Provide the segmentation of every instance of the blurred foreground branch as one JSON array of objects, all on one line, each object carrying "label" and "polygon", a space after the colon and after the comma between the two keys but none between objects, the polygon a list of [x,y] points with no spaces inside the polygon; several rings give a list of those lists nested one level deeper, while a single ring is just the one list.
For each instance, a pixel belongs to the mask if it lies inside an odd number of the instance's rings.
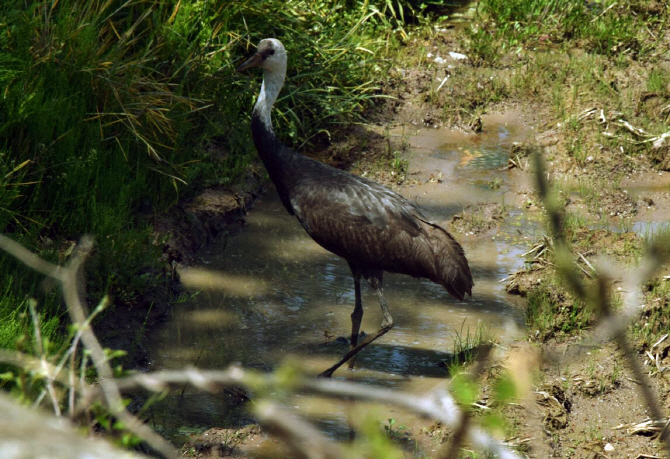
[{"label": "blurred foreground branch", "polygon": [[93,239],[88,236],[82,238],[70,260],[63,266],[58,266],[47,262],[4,235],[0,235],[0,249],[6,251],[31,268],[59,282],[61,287],[70,317],[80,333],[82,342],[90,353],[99,378],[99,385],[104,396],[104,401],[111,414],[116,417],[130,430],[146,441],[150,446],[166,457],[177,457],[177,452],[167,441],[126,410],[120,391],[113,380],[114,376],[104,351],[88,322],[85,313],[87,309],[84,305],[84,284],[79,280],[83,277],[82,266],[93,247]]},{"label": "blurred foreground branch", "polygon": [[146,457],[115,447],[100,439],[86,438],[79,434],[71,424],[60,418],[20,405],[8,395],[0,392],[0,411],[2,415],[0,419],[0,457],[4,459],[63,459],[80,458],[113,459],[146,459]]},{"label": "blurred foreground branch", "polygon": [[[400,391],[330,379],[295,377],[287,380],[274,374],[264,374],[232,366],[226,370],[220,371],[191,369],[185,370],[168,370],[125,377],[114,381],[123,392],[137,387],[156,392],[179,388],[184,384],[190,384],[202,390],[217,393],[223,386],[241,385],[259,390],[264,393],[269,393],[281,388],[300,393],[318,394],[345,399],[367,400],[396,406],[419,414],[427,418],[436,420],[453,429],[457,429],[462,421],[462,413],[452,395],[441,385],[425,395],[415,395]],[[467,437],[475,447],[495,452],[500,458],[519,458],[480,429],[472,427],[468,430]],[[274,426],[282,422],[280,417],[274,416],[279,408],[258,402],[253,409],[263,425],[265,415],[271,416],[271,422]],[[88,404],[101,395],[101,391],[89,392]],[[286,424],[284,433],[287,435],[294,430]],[[322,437],[318,442],[333,443],[319,433]],[[328,455],[322,457],[345,457]],[[336,448],[328,453],[333,454]]]},{"label": "blurred foreground branch", "polygon": [[[563,217],[558,200],[551,190],[543,159],[538,153],[535,158],[537,188],[546,209],[554,242],[556,265],[558,271],[564,278],[576,296],[594,308],[599,314],[599,323],[584,341],[590,347],[600,344],[610,339],[615,340],[640,386],[642,394],[655,422],[665,420],[660,403],[638,361],[633,350],[626,337],[626,329],[634,318],[638,317],[643,307],[641,296],[645,282],[657,273],[662,266],[670,260],[670,237],[666,235],[656,239],[651,243],[645,256],[637,268],[618,266],[610,260],[603,260],[596,266],[594,287],[590,289],[585,285],[572,263],[572,252],[563,225]],[[615,312],[611,306],[612,291],[610,286],[615,279],[624,284],[623,307],[621,311]],[[666,452],[670,452],[670,437],[666,426],[660,434]],[[563,356],[551,356],[558,361],[575,356],[576,352],[567,351]],[[579,353],[584,346],[573,347]]]}]

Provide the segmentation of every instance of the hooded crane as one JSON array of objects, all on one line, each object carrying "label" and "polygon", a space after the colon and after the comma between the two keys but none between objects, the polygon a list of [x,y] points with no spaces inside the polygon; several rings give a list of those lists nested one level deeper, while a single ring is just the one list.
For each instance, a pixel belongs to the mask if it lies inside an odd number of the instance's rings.
[{"label": "hooded crane", "polygon": [[[471,295],[473,280],[463,249],[446,230],[426,218],[416,206],[403,196],[375,182],[345,172],[299,154],[280,143],[272,127],[271,110],[282,87],[286,74],[287,54],[281,42],[276,39],[265,39],[260,42],[256,53],[237,68],[238,72],[253,67],[262,67],[264,74],[260,94],[253,110],[251,122],[253,141],[284,206],[291,215],[295,215],[302,226],[316,243],[347,261],[353,275],[355,292],[355,307],[351,315],[352,325],[350,349],[340,361],[319,375],[329,377],[333,372],[367,345],[390,330],[394,324],[382,292],[383,271],[406,274],[419,278],[426,278],[441,285],[455,298],[462,300],[466,294]],[[383,315],[381,328],[358,343],[359,331],[363,313],[360,284],[361,276],[377,292]],[[353,358],[348,367],[353,368]]]}]

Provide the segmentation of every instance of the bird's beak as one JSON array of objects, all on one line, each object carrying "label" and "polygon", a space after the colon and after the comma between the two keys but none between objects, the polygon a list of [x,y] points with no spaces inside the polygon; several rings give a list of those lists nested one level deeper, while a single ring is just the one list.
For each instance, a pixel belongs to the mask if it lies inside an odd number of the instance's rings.
[{"label": "bird's beak", "polygon": [[259,53],[255,53],[254,55],[239,66],[235,69],[239,72],[241,72],[249,68],[261,66],[263,59],[262,55]]}]

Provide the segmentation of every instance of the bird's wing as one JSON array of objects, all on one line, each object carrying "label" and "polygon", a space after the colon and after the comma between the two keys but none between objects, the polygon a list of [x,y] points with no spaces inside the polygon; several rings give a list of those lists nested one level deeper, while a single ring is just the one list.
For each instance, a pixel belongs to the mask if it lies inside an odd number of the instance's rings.
[{"label": "bird's wing", "polygon": [[358,177],[346,174],[346,180],[339,176],[337,180],[306,180],[294,189],[291,196],[291,204],[296,215],[307,231],[312,235],[316,225],[321,226],[325,224],[341,227],[351,226],[361,230],[365,227],[373,227],[378,231],[387,231],[391,226],[415,236],[420,230],[416,218],[425,219],[415,205],[401,195],[377,183]]},{"label": "bird's wing", "polygon": [[328,250],[350,261],[364,265],[372,265],[389,271],[400,272],[397,265],[406,255],[402,252],[412,246],[412,241],[422,234],[420,222],[416,217],[420,214],[413,204],[400,195],[378,184],[352,176],[340,177],[335,180],[305,180],[292,189],[291,204],[296,216],[304,228],[316,242]]},{"label": "bird's wing", "polygon": [[324,173],[319,175],[319,179],[308,178],[300,181],[291,191],[290,203],[296,216],[304,228],[317,243],[328,250],[359,266],[427,278],[442,285],[458,300],[471,293],[472,277],[461,246],[440,226],[427,220],[411,202],[402,196],[374,182],[350,175],[329,177]]}]

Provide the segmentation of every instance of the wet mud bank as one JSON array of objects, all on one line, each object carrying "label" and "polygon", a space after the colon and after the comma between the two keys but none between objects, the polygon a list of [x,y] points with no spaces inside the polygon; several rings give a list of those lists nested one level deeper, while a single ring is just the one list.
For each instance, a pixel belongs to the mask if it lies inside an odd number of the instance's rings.
[{"label": "wet mud bank", "polygon": [[232,224],[243,222],[248,212],[253,206],[255,200],[265,192],[267,185],[258,174],[249,174],[244,183],[234,188],[212,188],[203,190],[197,196],[180,201],[165,214],[157,216],[153,222],[154,234],[154,245],[160,247],[162,269],[146,273],[159,279],[156,283],[159,287],[146,291],[129,306],[117,306],[104,317],[104,328],[96,330],[106,348],[123,350],[127,353],[124,362],[125,369],[146,370],[150,365],[150,354],[147,347],[147,339],[153,329],[167,318],[175,300],[183,291],[177,268],[188,265],[196,261],[198,251],[215,240]]},{"label": "wet mud bank", "polygon": [[215,240],[228,225],[243,220],[256,199],[267,189],[262,184],[259,178],[253,178],[254,191],[238,191],[222,188],[211,188],[205,190],[197,196],[181,202],[172,208],[170,212],[157,218],[154,224],[154,229],[157,241],[166,240],[163,244],[163,260],[170,264],[188,265],[193,261],[198,250]]}]

